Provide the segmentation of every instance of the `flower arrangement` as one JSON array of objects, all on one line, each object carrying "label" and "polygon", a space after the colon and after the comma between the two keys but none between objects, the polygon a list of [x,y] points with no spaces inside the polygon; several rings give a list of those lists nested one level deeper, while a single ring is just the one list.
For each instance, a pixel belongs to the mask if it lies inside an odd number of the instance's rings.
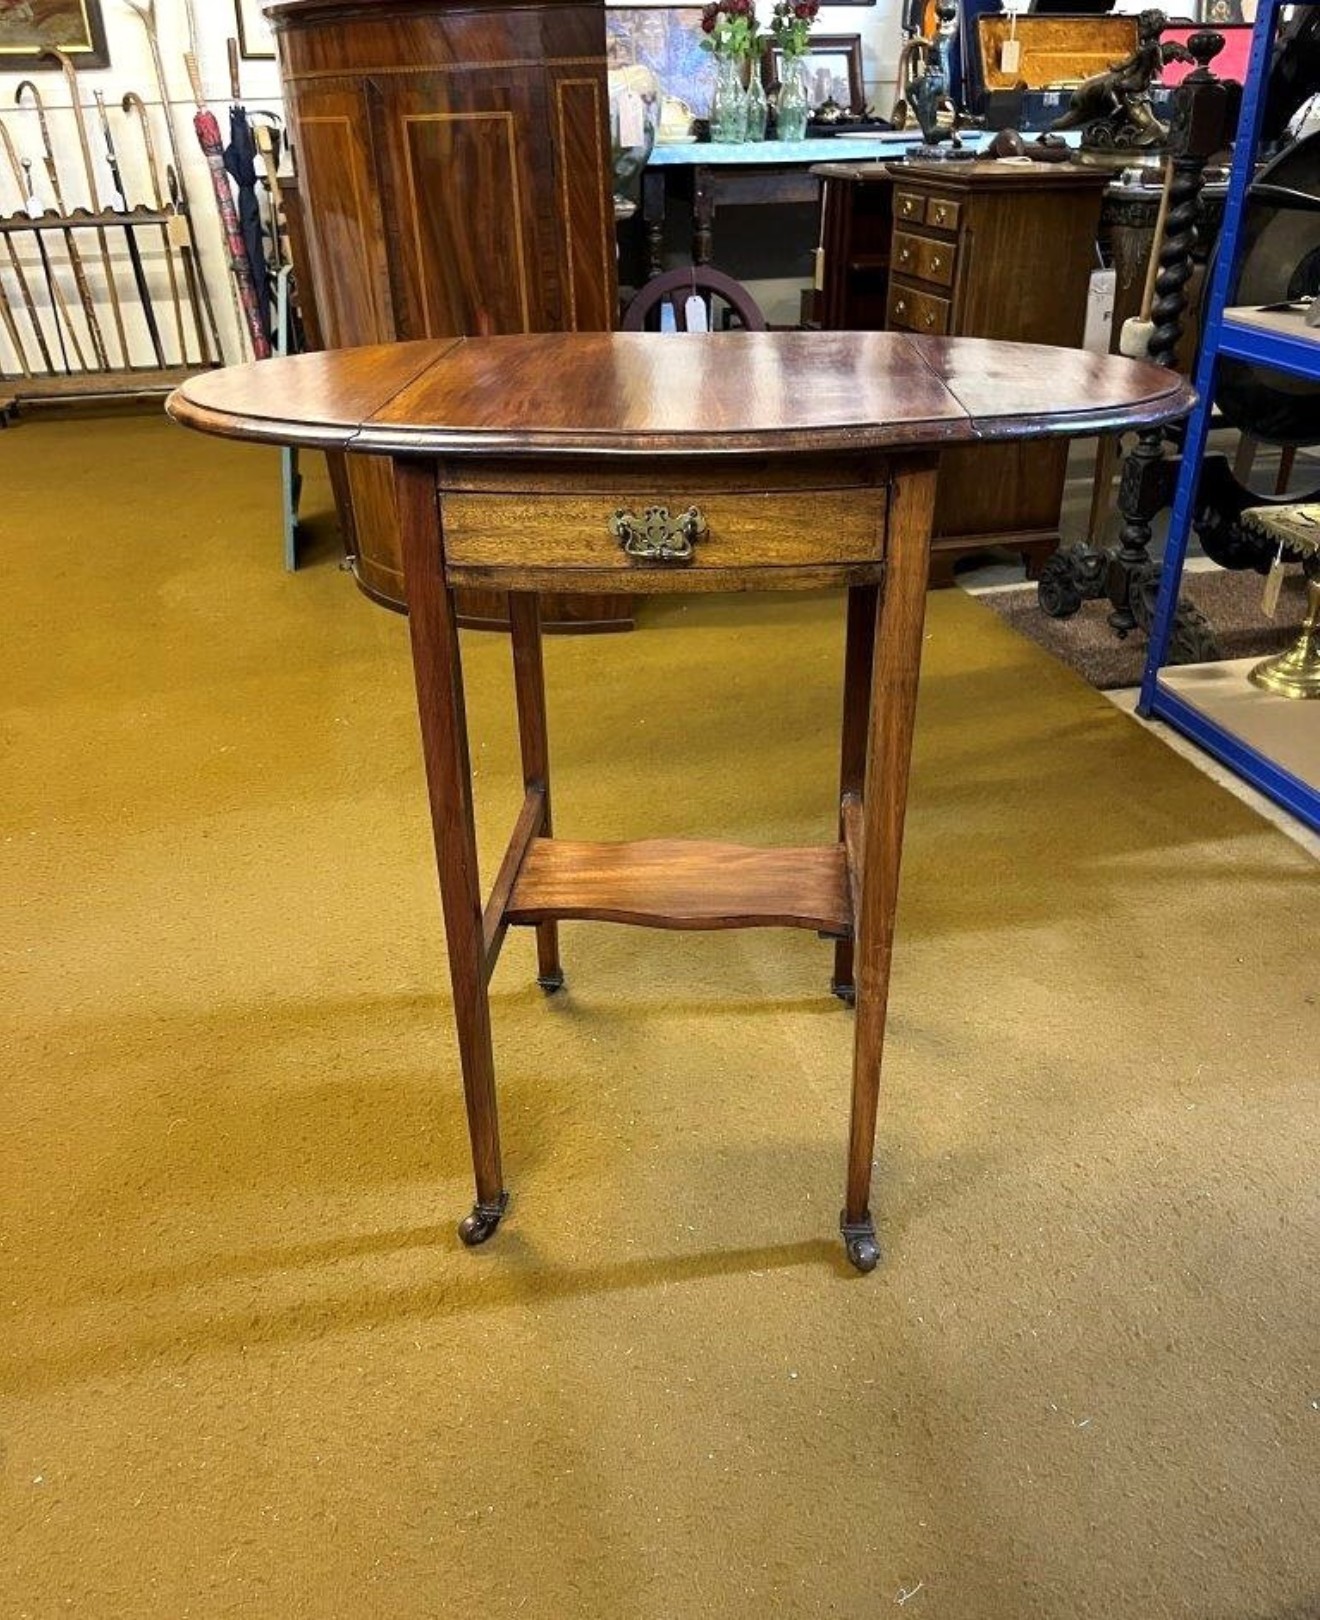
[{"label": "flower arrangement", "polygon": [[702,48],[721,58],[729,58],[740,62],[748,60],[755,54],[759,24],[755,14],[754,0],[713,0],[703,8],[701,19],[702,38],[700,42]]},{"label": "flower arrangement", "polygon": [[810,31],[820,9],[820,0],[775,0],[769,30],[786,58],[795,58],[805,55],[809,47]]}]

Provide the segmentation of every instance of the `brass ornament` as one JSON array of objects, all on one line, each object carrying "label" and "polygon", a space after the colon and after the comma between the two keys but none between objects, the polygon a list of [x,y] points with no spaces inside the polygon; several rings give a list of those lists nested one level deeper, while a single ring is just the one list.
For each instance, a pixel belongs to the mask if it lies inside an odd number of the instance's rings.
[{"label": "brass ornament", "polygon": [[1307,503],[1290,506],[1251,509],[1243,514],[1244,526],[1266,533],[1295,559],[1300,555],[1308,586],[1308,609],[1297,641],[1289,650],[1261,662],[1250,670],[1248,679],[1258,688],[1289,699],[1320,699],[1320,504]]},{"label": "brass ornament", "polygon": [[694,559],[694,544],[707,538],[709,533],[708,524],[698,508],[693,505],[672,518],[666,506],[645,507],[641,518],[626,508],[617,510],[609,520],[609,531],[630,557],[642,561],[679,565],[688,564]]}]

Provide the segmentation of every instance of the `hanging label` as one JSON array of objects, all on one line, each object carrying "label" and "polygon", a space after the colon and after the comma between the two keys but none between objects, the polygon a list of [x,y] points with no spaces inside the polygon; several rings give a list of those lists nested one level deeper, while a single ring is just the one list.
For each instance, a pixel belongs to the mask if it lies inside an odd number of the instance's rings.
[{"label": "hanging label", "polygon": [[34,193],[25,199],[25,210],[32,219],[41,219],[46,211]]},{"label": "hanging label", "polygon": [[1281,541],[1266,581],[1263,598],[1263,610],[1266,617],[1273,619],[1277,611],[1285,573],[1285,565],[1283,561],[1283,545]]},{"label": "hanging label", "polygon": [[1021,42],[1014,38],[1010,38],[1001,43],[999,67],[1002,73],[1016,75],[1019,69],[1021,56]]},{"label": "hanging label", "polygon": [[622,90],[617,99],[617,109],[619,144],[623,149],[643,146],[645,139],[645,125],[642,99],[635,91]]},{"label": "hanging label", "polygon": [[182,215],[176,213],[171,215],[167,223],[167,233],[169,244],[172,248],[185,248],[191,246],[191,235],[187,219]]},{"label": "hanging label", "polygon": [[824,248],[818,247],[813,250],[813,289],[818,292],[824,292],[826,256]]},{"label": "hanging label", "polygon": [[709,317],[707,307],[700,295],[694,294],[688,297],[684,305],[685,327],[688,332],[707,332],[709,328]]}]

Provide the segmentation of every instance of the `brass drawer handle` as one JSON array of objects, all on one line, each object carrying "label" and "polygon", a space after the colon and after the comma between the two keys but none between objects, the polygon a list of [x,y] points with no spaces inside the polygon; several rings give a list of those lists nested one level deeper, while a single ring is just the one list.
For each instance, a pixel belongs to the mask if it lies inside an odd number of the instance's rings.
[{"label": "brass drawer handle", "polygon": [[933,255],[930,262],[932,271],[938,272],[942,267],[943,262],[939,255]]},{"label": "brass drawer handle", "polygon": [[906,301],[900,298],[896,302],[894,307],[896,315],[901,315],[905,313],[907,308]]},{"label": "brass drawer handle", "polygon": [[936,323],[937,318],[935,312],[928,312],[925,317],[925,325],[932,328]]},{"label": "brass drawer handle", "polygon": [[933,222],[938,225],[943,224],[947,216],[947,211],[942,205],[934,210]]},{"label": "brass drawer handle", "polygon": [[656,506],[645,509],[640,519],[631,510],[617,509],[608,524],[610,534],[617,539],[625,552],[634,559],[671,564],[686,564],[693,560],[695,543],[707,539],[709,532],[708,524],[697,507],[691,506],[672,519],[668,507]]},{"label": "brass drawer handle", "polygon": [[899,257],[900,263],[906,264],[911,261],[911,250],[905,246],[900,252]]}]

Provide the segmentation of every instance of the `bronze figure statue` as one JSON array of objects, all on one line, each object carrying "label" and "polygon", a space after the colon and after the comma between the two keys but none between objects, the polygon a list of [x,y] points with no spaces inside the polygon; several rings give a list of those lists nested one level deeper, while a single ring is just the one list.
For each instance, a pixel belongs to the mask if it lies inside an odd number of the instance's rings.
[{"label": "bronze figure statue", "polygon": [[909,97],[923,135],[926,148],[932,148],[947,140],[957,150],[962,144],[958,132],[959,110],[954,95],[952,60],[952,48],[957,29],[957,0],[937,0],[936,11],[938,26],[935,39],[920,41],[922,72],[909,89]]},{"label": "bronze figure statue", "polygon": [[1068,111],[1050,127],[1053,132],[1081,128],[1083,148],[1106,150],[1148,149],[1165,145],[1170,129],[1154,112],[1149,87],[1169,61],[1193,62],[1194,58],[1182,44],[1160,42],[1167,20],[1165,13],[1153,7],[1138,14],[1138,45],[1129,59],[1112,65],[1108,71],[1085,79],[1072,94]]}]

